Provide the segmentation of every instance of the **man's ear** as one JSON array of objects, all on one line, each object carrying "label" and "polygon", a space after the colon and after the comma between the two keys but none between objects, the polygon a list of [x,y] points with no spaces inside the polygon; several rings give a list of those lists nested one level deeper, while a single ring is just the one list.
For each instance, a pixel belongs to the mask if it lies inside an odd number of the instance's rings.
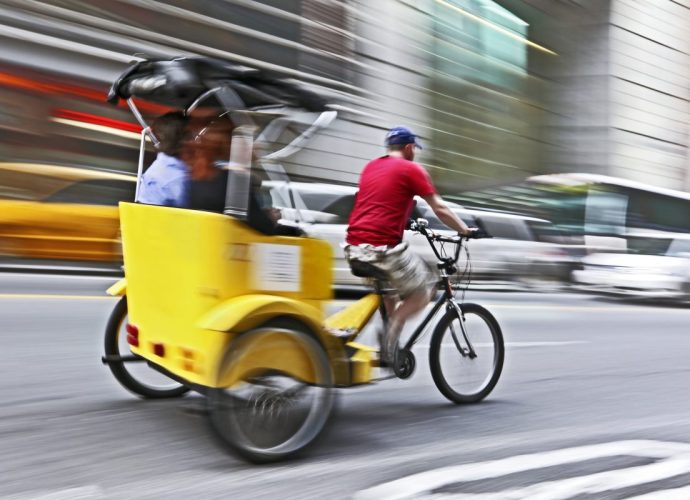
[{"label": "man's ear", "polygon": [[414,148],[415,147],[414,143],[409,143],[411,144],[406,144],[403,149],[403,154],[405,158],[410,159],[414,158],[415,153]]}]

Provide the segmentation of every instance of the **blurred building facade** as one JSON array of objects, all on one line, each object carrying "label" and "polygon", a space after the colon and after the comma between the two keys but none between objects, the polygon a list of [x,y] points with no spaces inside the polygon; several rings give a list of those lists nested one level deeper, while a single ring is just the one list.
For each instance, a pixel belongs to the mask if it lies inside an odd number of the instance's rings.
[{"label": "blurred building facade", "polygon": [[545,161],[552,172],[592,172],[627,178],[663,187],[690,190],[689,122],[690,118],[690,36],[687,29],[690,18],[690,2],[683,0],[644,2],[629,0],[594,0],[560,1],[536,0],[501,0],[502,4],[530,21],[531,34],[557,51],[560,56],[552,61],[534,61],[531,70],[550,80],[547,104],[549,111],[544,137],[548,144]]},{"label": "blurred building facade", "polygon": [[137,143],[134,125],[126,109],[112,109],[102,102],[109,83],[136,57],[168,57],[191,54],[208,56],[273,70],[326,91],[342,106],[341,120],[285,166],[300,179],[355,183],[365,161],[381,153],[385,129],[403,123],[418,131],[426,147],[420,157],[444,193],[521,179],[533,174],[563,171],[596,172],[639,180],[666,187],[690,189],[688,121],[690,116],[688,69],[690,6],[688,0],[641,2],[630,0],[293,0],[156,1],[0,0],[0,106],[0,154],[7,160],[37,161],[134,172]]}]

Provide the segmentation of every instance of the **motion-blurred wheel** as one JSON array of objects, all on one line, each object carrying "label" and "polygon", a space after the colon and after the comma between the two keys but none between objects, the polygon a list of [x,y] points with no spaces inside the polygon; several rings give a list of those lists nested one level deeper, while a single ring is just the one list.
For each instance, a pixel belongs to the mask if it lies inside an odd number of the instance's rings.
[{"label": "motion-blurred wheel", "polygon": [[208,398],[211,424],[214,431],[235,453],[252,462],[259,463],[278,461],[300,452],[317,438],[327,423],[333,404],[333,376],[326,351],[305,325],[295,321],[282,319],[270,321],[257,328],[242,334],[230,344],[221,366],[220,380],[230,380],[229,386],[211,391]]}]

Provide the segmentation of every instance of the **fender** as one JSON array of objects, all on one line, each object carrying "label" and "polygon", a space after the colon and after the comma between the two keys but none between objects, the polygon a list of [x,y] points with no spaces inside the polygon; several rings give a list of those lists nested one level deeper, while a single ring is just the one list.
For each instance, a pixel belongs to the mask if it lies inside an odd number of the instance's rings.
[{"label": "fender", "polygon": [[122,278],[116,282],[110,287],[106,291],[107,294],[113,296],[122,296],[126,295],[127,283],[126,278]]},{"label": "fender", "polygon": [[321,332],[323,316],[322,312],[318,309],[301,301],[284,297],[272,295],[254,294],[240,296],[230,299],[218,305],[202,316],[197,324],[200,328],[225,332],[230,331],[239,332],[248,330],[274,317],[287,315],[295,317],[309,326],[316,332]]}]

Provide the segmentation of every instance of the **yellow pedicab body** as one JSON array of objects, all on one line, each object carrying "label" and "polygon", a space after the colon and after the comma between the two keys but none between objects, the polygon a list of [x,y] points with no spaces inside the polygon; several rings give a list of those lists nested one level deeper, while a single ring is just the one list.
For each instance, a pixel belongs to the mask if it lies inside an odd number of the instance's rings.
[{"label": "yellow pedicab body", "polygon": [[273,366],[308,382],[314,376],[297,353],[289,353],[290,343],[286,339],[261,352],[261,356],[242,360],[232,370],[222,369],[223,357],[232,341],[241,333],[256,327],[274,317],[292,317],[307,325],[322,343],[335,364],[333,368],[336,379],[347,376],[345,364],[338,362],[343,356],[337,343],[330,342],[318,327],[324,320],[324,303],[331,299],[331,251],[327,242],[306,238],[266,236],[253,230],[242,222],[226,215],[164,207],[121,203],[120,211],[126,279],[112,292],[123,292],[125,285],[129,311],[129,323],[138,329],[138,345],[131,346],[133,352],[174,375],[194,384],[211,388],[227,386],[256,366]]}]

